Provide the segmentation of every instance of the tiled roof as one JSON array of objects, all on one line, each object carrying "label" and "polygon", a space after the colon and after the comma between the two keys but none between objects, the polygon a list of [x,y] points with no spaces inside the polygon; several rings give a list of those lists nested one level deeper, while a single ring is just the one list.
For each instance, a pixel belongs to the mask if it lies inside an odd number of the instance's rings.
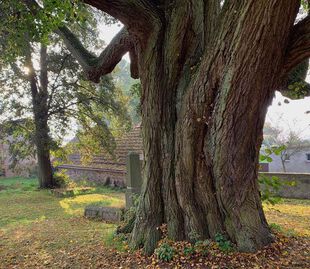
[{"label": "tiled roof", "polygon": [[[116,140],[115,158],[113,158],[107,154],[105,154],[94,156],[92,162],[87,166],[109,169],[121,170],[126,171],[126,157],[129,152],[135,152],[139,154],[141,159],[143,156],[143,147],[142,142],[141,129],[140,125],[136,125],[131,131],[127,133],[122,137]],[[80,158],[80,154],[73,154],[69,156],[70,161],[75,165],[81,165]]]},{"label": "tiled roof", "polygon": [[140,125],[134,127],[131,131],[126,134],[120,139],[119,138],[116,142],[117,146],[115,152],[116,157],[119,163],[125,163],[127,154],[130,152],[135,152],[141,155],[142,157],[143,153],[143,146],[141,133],[141,129]]}]

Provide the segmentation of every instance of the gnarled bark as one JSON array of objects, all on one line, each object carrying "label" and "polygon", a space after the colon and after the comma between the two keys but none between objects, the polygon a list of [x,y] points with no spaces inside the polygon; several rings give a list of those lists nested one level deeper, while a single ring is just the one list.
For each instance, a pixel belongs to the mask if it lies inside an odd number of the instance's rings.
[{"label": "gnarled bark", "polygon": [[[110,14],[124,23],[130,36],[134,38],[134,53],[143,88],[142,97],[142,126],[145,152],[144,185],[131,241],[133,247],[144,247],[145,253],[152,253],[160,236],[159,226],[163,223],[167,223],[169,237],[176,240],[189,239],[194,234],[202,239],[212,237],[217,233],[226,233],[241,251],[254,251],[271,242],[272,238],[262,209],[257,182],[259,149],[262,141],[262,132],[266,111],[276,89],[280,86],[281,81],[290,69],[306,57],[302,50],[307,46],[304,42],[307,38],[308,20],[293,26],[299,7],[299,0],[225,1],[223,6],[216,0],[146,1],[142,0],[130,1],[117,0],[113,1],[89,1],[85,1]],[[141,12],[141,20],[139,23],[133,15]],[[301,32],[301,39],[294,34],[295,29]],[[292,61],[295,55],[299,56],[297,61]],[[126,12],[125,5],[131,12]]]},{"label": "gnarled bark", "polygon": [[[254,251],[271,242],[272,238],[262,209],[257,182],[258,156],[262,138],[262,131],[267,108],[279,83],[278,76],[283,66],[283,52],[288,41],[288,33],[293,24],[298,5],[291,2],[285,6],[275,6],[273,1],[267,1],[263,4],[256,2],[237,2],[223,10],[226,16],[216,30],[217,36],[211,31],[211,39],[199,67],[195,70],[195,57],[202,50],[195,41],[203,39],[203,28],[191,29],[185,27],[196,24],[190,12],[195,10],[192,3],[186,1],[173,11],[180,14],[165,27],[168,37],[164,38],[167,43],[160,41],[158,51],[165,51],[163,66],[156,67],[158,80],[152,81],[153,75],[148,67],[147,81],[141,80],[144,86],[143,103],[143,133],[145,141],[146,161],[145,187],[132,239],[134,248],[144,243],[146,253],[151,253],[159,236],[157,227],[163,222],[168,222],[169,235],[174,239],[190,238],[191,234],[196,234],[202,238],[214,237],[217,232],[226,232],[242,251]],[[283,23],[282,17],[286,10],[288,17],[287,23]],[[194,33],[196,38],[192,40],[189,35]],[[195,20],[199,20],[199,14],[195,13]],[[171,34],[169,29],[179,29]],[[265,23],[272,18],[272,24]],[[181,51],[176,58],[175,51]],[[186,69],[186,64],[190,64],[190,68]],[[158,73],[164,69],[165,74]],[[204,23],[200,20],[197,25]],[[197,40],[200,33],[202,38]],[[157,55],[156,59],[163,58]],[[277,30],[277,35],[272,34]]]}]

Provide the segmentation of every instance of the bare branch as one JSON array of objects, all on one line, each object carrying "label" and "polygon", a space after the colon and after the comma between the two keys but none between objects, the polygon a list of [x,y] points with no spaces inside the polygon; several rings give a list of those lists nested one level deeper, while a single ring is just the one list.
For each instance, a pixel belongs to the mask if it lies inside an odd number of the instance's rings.
[{"label": "bare branch", "polygon": [[56,84],[61,73],[63,71],[64,65],[66,61],[69,56],[68,53],[62,60],[62,62],[55,79],[52,86],[51,87],[51,91],[49,96],[48,105],[48,109],[50,109],[51,104],[53,100],[54,94],[59,85]]},{"label": "bare branch", "polygon": [[62,113],[65,112],[65,111],[73,106],[80,104],[82,102],[79,100],[77,101],[65,104],[62,106],[61,107],[58,103],[57,106],[56,105],[55,110],[51,109],[48,114],[49,117],[58,113]]},{"label": "bare branch", "polygon": [[[82,44],[74,34],[66,27],[61,27],[56,31],[62,38],[68,49],[78,61],[82,67],[88,78],[90,80],[98,83],[100,81],[100,77],[111,72],[120,61],[123,55],[129,51],[134,50],[134,44],[132,39],[127,30],[124,28],[117,34],[106,48],[105,48],[98,58],[85,49]],[[137,77],[137,74],[134,74],[134,77]]]},{"label": "bare branch", "polygon": [[307,16],[307,17],[299,22],[295,25],[294,26],[291,32],[290,42],[288,48],[286,55],[286,59],[284,67],[285,73],[286,74],[288,74],[291,69],[292,69],[304,60],[310,57],[310,15]]}]

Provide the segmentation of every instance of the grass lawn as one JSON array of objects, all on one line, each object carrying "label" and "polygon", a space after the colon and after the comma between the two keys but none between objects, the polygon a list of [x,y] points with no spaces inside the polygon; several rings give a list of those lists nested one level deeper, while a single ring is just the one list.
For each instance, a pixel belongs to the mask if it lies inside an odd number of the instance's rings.
[{"label": "grass lawn", "polygon": [[[74,197],[60,198],[55,197],[47,190],[37,190],[37,181],[33,179],[10,178],[12,179],[0,179],[0,268],[93,268],[117,268],[125,264],[124,268],[146,268],[145,264],[140,266],[130,254],[122,251],[122,244],[113,242],[113,234],[116,225],[85,219],[83,215],[84,207],[89,204],[99,204],[119,207],[124,205],[124,193],[119,190],[97,187],[92,193],[80,195]],[[273,229],[290,236],[301,236],[305,239],[310,236],[310,201],[302,200],[284,200],[275,206],[264,205],[267,218]],[[143,261],[149,264],[152,269],[155,261],[149,260]],[[256,268],[278,268],[264,266]],[[296,266],[297,267],[280,267],[283,268],[304,268]],[[167,265],[159,268],[171,268]],[[212,268],[210,267],[191,267],[195,268]],[[121,259],[127,260],[124,264]]]},{"label": "grass lawn", "polygon": [[310,237],[310,200],[303,200],[283,199],[283,201],[278,204],[274,205],[264,205],[264,208],[266,216],[270,225],[283,232],[289,235],[294,235],[306,237]]},{"label": "grass lawn", "polygon": [[95,221],[91,221],[84,218],[83,214],[85,206],[89,204],[98,203],[108,206],[120,206],[124,205],[124,193],[106,188],[96,188],[93,193],[65,198],[58,198],[54,196],[47,190],[37,190],[37,180],[31,179],[12,178],[10,179],[0,179],[0,268],[44,268],[49,265],[53,265],[56,269],[59,262],[63,265],[67,262],[74,268],[78,268],[79,264],[75,264],[75,255],[80,255],[82,251],[77,251],[77,249],[91,249],[95,247],[103,247],[103,244],[109,245],[116,225]]}]

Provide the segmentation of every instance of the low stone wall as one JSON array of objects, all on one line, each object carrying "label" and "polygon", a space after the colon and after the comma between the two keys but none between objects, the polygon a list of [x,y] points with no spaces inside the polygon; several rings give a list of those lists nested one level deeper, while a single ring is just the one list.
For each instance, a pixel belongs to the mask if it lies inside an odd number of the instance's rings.
[{"label": "low stone wall", "polygon": [[[109,169],[90,167],[75,165],[62,165],[57,167],[60,169],[65,169],[67,174],[74,180],[86,180],[95,182],[100,184],[112,186],[122,187],[126,187],[126,171],[114,169]],[[295,182],[296,186],[289,186],[285,185],[281,187],[278,193],[280,197],[288,198],[305,199],[310,199],[310,174],[304,173],[284,173],[264,172],[259,173],[270,177],[275,176],[286,181],[291,182]]]},{"label": "low stone wall", "polygon": [[61,165],[56,168],[62,170],[66,170],[66,172],[72,180],[85,180],[98,183],[101,184],[110,186],[125,187],[125,182],[126,172],[121,170],[111,169],[107,169],[91,167],[75,165]]},{"label": "low stone wall", "polygon": [[285,198],[307,199],[310,199],[310,174],[308,173],[285,173],[267,172],[263,172],[259,174],[261,174],[272,177],[273,176],[275,176],[286,181],[291,182],[295,182],[296,186],[289,186],[285,185],[281,187],[278,193],[279,196]]}]

